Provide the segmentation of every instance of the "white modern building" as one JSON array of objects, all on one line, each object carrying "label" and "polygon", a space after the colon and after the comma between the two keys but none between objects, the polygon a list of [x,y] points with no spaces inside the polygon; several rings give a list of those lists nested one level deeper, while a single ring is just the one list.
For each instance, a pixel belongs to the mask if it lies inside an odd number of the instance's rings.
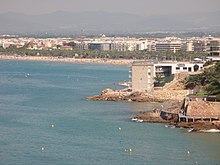
[{"label": "white modern building", "polygon": [[181,49],[181,42],[175,41],[177,42],[171,42],[173,41],[169,42],[157,42],[155,46],[156,47],[156,51],[171,51],[175,53],[177,51]]},{"label": "white modern building", "polygon": [[198,63],[182,62],[159,62],[161,63],[155,63],[154,66],[155,73],[154,71],[154,75],[155,77],[157,73],[163,73],[167,75],[168,75],[184,72],[195,72],[199,70],[203,67],[203,63]]},{"label": "white modern building", "polygon": [[165,77],[170,76],[174,74],[188,72],[195,72],[199,70],[203,67],[203,63],[199,63],[181,62],[162,62],[158,63],[143,61],[145,62],[136,62],[132,64],[131,70],[132,76],[131,74],[132,82],[132,91],[135,92],[139,91],[140,92],[150,92],[153,90],[154,84],[154,77],[158,76]]}]

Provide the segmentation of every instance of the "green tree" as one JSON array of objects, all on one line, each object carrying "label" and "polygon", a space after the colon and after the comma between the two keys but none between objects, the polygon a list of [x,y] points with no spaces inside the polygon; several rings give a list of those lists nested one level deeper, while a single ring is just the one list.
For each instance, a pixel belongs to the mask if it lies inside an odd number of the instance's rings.
[{"label": "green tree", "polygon": [[220,93],[220,63],[219,61],[216,65],[206,70],[202,73],[197,75],[193,75],[189,76],[186,80],[185,87],[188,89],[193,89],[198,88],[202,89],[208,93],[210,95],[219,95]]}]

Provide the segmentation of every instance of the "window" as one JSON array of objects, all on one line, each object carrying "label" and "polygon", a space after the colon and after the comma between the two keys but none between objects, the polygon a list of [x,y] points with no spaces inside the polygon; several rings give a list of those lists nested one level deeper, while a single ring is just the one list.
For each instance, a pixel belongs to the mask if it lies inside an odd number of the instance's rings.
[{"label": "window", "polygon": [[180,67],[176,67],[176,70],[180,70]]}]

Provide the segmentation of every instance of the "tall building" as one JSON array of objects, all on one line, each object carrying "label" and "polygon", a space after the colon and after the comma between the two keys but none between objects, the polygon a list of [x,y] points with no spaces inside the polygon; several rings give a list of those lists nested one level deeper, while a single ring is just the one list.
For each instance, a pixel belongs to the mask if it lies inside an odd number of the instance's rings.
[{"label": "tall building", "polygon": [[209,47],[209,43],[206,41],[200,40],[195,41],[193,43],[195,53],[196,52],[203,52],[207,51],[208,47]]},{"label": "tall building", "polygon": [[90,47],[88,48],[92,50],[96,50],[109,51],[110,49],[110,44],[108,43],[90,43],[88,47]]},{"label": "tall building", "polygon": [[210,41],[210,56],[220,56],[220,39],[218,40],[216,40]]},{"label": "tall building", "polygon": [[133,63],[131,69],[132,67],[132,92],[151,92],[153,90],[154,84],[154,75],[153,77],[154,71],[154,67],[153,63],[147,62],[142,62],[138,63]]},{"label": "tall building", "polygon": [[188,41],[190,42],[183,42],[181,45],[181,49],[184,51],[190,52],[194,51],[194,46],[192,41]]},{"label": "tall building", "polygon": [[175,53],[177,51],[181,49],[181,42],[157,42],[155,46],[156,47],[156,51],[171,51]]}]

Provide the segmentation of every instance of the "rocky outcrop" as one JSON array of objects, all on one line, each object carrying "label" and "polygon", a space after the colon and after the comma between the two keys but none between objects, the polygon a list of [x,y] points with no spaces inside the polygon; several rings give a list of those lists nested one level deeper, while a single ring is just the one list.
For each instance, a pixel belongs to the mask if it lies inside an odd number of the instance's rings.
[{"label": "rocky outcrop", "polygon": [[220,122],[218,121],[209,122],[205,121],[198,121],[194,122],[186,122],[170,123],[173,124],[177,127],[190,128],[194,130],[194,131],[205,130],[209,130],[213,129],[220,130]]},{"label": "rocky outcrop", "polygon": [[155,90],[155,91],[150,93],[142,92],[130,92],[118,90],[106,89],[99,94],[101,95],[87,97],[88,99],[93,100],[113,101],[127,101],[146,102],[164,102],[174,100],[176,101],[177,100],[179,101],[183,99],[189,92],[186,90]]},{"label": "rocky outcrop", "polygon": [[150,111],[148,112],[144,112],[139,114],[134,117],[135,118],[139,120],[142,120],[144,122],[161,123],[167,123],[170,121],[164,120],[160,117],[160,111]]}]

